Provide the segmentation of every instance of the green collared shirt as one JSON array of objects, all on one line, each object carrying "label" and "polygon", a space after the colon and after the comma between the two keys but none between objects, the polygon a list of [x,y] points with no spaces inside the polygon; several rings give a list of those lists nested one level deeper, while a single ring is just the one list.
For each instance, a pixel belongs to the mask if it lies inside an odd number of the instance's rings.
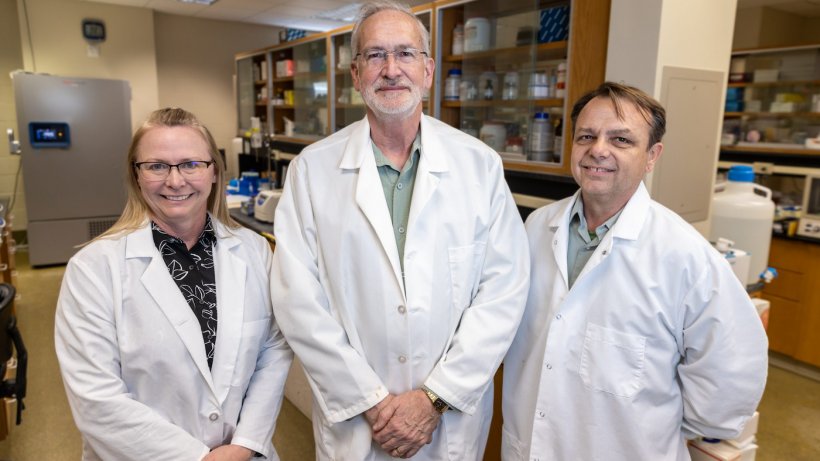
[{"label": "green collared shirt", "polygon": [[622,211],[621,210],[591,232],[589,231],[585,217],[584,217],[582,197],[579,195],[572,208],[570,214],[569,236],[567,256],[568,280],[570,289],[579,275],[601,241],[608,231],[614,226]]},{"label": "green collared shirt", "polygon": [[421,153],[420,131],[414,140],[410,150],[411,154],[401,171],[397,170],[384,155],[378,147],[371,141],[376,163],[392,222],[395,240],[397,245],[402,272],[404,271],[403,260],[410,209],[416,174]]}]

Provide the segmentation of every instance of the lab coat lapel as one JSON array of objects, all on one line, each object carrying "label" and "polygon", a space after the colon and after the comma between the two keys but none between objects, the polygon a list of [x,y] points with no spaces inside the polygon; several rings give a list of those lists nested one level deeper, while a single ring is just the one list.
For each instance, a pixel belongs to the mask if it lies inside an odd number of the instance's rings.
[{"label": "lab coat lapel", "polygon": [[224,402],[230,387],[236,364],[242,333],[245,299],[244,301],[247,270],[246,264],[243,259],[234,254],[241,242],[238,238],[230,235],[225,227],[213,220],[216,226],[216,236],[225,236],[219,239],[214,251],[215,274],[217,290],[217,310],[218,320],[217,341],[212,370],[215,392],[219,401]]},{"label": "lab coat lapel", "polygon": [[443,154],[446,151],[432,125],[426,117],[422,115],[421,124],[421,139],[422,149],[416,176],[410,210],[408,224],[409,233],[414,234],[419,217],[434,193],[440,181],[439,173],[448,172],[448,166]]},{"label": "lab coat lapel", "polygon": [[356,202],[373,229],[391,265],[395,278],[403,293],[404,287],[399,260],[398,250],[384,193],[377,169],[370,139],[370,127],[366,118],[357,126],[345,148],[340,165],[341,169],[358,169],[358,180],[356,186],[355,196]]},{"label": "lab coat lapel", "polygon": [[200,325],[198,320],[185,300],[176,284],[169,274],[162,256],[154,245],[150,223],[141,229],[132,233],[127,237],[128,243],[127,258],[134,257],[148,257],[150,261],[140,279],[143,286],[171,324],[178,335],[211,391],[215,391],[210,371],[208,367]]},{"label": "lab coat lapel", "polygon": [[606,234],[579,275],[577,280],[581,280],[585,275],[596,268],[603,260],[611,255],[615,248],[615,239],[628,240],[637,240],[649,209],[650,197],[642,181],[636,191],[627,203],[614,225]]},{"label": "lab coat lapel", "polygon": [[572,199],[565,204],[565,208],[555,215],[547,224],[549,229],[552,233],[552,239],[547,244],[552,246],[552,254],[558,271],[563,279],[564,287],[568,289],[568,277],[567,258],[569,234],[569,215],[573,205],[578,198],[580,192],[576,192]]}]

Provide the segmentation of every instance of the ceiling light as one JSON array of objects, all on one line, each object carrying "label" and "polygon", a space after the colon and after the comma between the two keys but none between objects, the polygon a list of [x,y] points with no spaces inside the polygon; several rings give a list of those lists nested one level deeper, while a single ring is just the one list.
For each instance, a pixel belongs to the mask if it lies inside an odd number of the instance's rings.
[{"label": "ceiling light", "polygon": [[349,23],[352,23],[355,19],[361,5],[360,3],[353,3],[335,9],[323,12],[313,16],[314,18],[331,20]]},{"label": "ceiling light", "polygon": [[177,0],[178,2],[190,4],[210,5],[214,4],[214,3],[219,0]]}]

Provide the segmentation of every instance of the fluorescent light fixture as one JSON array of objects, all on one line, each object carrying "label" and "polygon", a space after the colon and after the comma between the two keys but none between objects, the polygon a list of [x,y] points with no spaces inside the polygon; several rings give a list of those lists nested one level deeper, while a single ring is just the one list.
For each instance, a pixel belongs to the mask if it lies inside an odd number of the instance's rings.
[{"label": "fluorescent light fixture", "polygon": [[214,4],[214,3],[219,0],[177,0],[178,2],[192,4],[209,5],[207,6]]},{"label": "fluorescent light fixture", "polygon": [[314,15],[313,18],[337,21],[348,23],[352,23],[355,19],[361,5],[360,3],[352,3],[338,8]]}]

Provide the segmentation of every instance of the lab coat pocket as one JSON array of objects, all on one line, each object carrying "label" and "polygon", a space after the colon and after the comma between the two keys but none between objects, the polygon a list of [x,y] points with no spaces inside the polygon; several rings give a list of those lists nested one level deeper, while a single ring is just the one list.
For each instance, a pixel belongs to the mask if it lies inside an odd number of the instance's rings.
[{"label": "lab coat pocket", "polygon": [[239,354],[232,384],[234,386],[241,386],[247,384],[256,366],[256,362],[271,326],[271,317],[260,319],[242,323]]},{"label": "lab coat pocket", "polygon": [[579,373],[586,387],[621,397],[631,398],[640,390],[645,360],[646,337],[621,332],[590,323],[587,326],[581,358]]},{"label": "lab coat pocket", "polygon": [[473,297],[475,296],[480,278],[480,270],[484,257],[486,243],[482,242],[474,242],[473,244],[462,246],[448,248],[448,252],[451,283],[451,297],[452,305],[460,312],[471,304]]}]

